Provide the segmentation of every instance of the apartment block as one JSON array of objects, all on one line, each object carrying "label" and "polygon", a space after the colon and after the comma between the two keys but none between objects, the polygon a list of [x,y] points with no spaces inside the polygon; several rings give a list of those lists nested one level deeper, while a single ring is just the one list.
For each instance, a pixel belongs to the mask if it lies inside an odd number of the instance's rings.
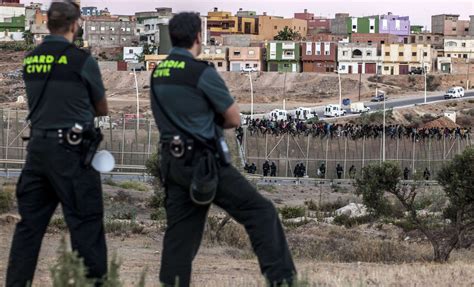
[{"label": "apartment block", "polygon": [[472,15],[471,17],[470,15],[470,19],[469,34],[470,36],[474,36],[474,15]]},{"label": "apartment block", "polygon": [[390,12],[385,15],[381,15],[379,19],[380,26],[379,27],[379,33],[383,34],[387,34],[396,35],[401,39],[397,42],[407,43],[407,39],[410,34],[411,29],[409,16],[401,16],[395,15]]},{"label": "apartment block", "polygon": [[201,55],[197,56],[199,60],[207,61],[213,63],[215,67],[217,70],[222,72],[229,71],[228,58],[228,52],[229,48],[228,47],[220,46],[203,46]]},{"label": "apartment block", "polygon": [[84,22],[84,37],[85,45],[91,47],[97,47],[106,48],[121,47],[138,45],[139,41],[139,37],[136,28],[136,21],[123,21],[127,19],[116,16],[106,17],[101,16],[97,17],[91,17]]},{"label": "apartment block", "polygon": [[348,29],[348,25],[347,24],[351,16],[347,13],[338,13],[335,15],[335,19],[331,19],[331,25],[330,30],[332,34],[339,35],[348,35],[351,29]]},{"label": "apartment block", "polygon": [[377,46],[375,45],[359,43],[339,43],[338,50],[338,72],[342,74],[376,74],[381,68],[381,57],[377,53]]},{"label": "apartment block", "polygon": [[434,34],[440,34],[446,36],[467,36],[469,33],[470,20],[459,20],[459,15],[451,14],[442,14],[440,15],[433,15],[432,18],[432,24],[431,22],[432,27],[431,32]]},{"label": "apartment block", "polygon": [[385,34],[380,34],[360,33],[353,33],[350,38],[350,42],[353,43],[364,43],[368,44],[375,45],[380,49],[382,45],[386,44],[399,43],[401,39],[396,35],[384,33]]},{"label": "apartment block", "polygon": [[337,68],[337,43],[331,42],[303,42],[302,45],[302,62],[303,72],[329,73],[333,73]]},{"label": "apartment block", "polygon": [[368,17],[352,17],[347,19],[347,27],[348,31],[350,34],[355,33],[368,33],[372,34],[379,33],[379,16],[370,16]]},{"label": "apartment block", "polygon": [[305,9],[303,13],[295,13],[294,16],[295,19],[299,19],[307,21],[307,34],[310,35],[314,35],[320,33],[328,33],[330,32],[331,24],[331,20],[326,18],[320,17],[315,17],[314,13],[309,13],[307,9]]},{"label": "apartment block", "polygon": [[414,34],[410,35],[409,40],[409,44],[423,44],[430,45],[435,49],[443,49],[444,47],[444,37],[443,35],[427,33],[417,33],[419,34]]},{"label": "apartment block", "polygon": [[445,37],[444,42],[444,53],[445,57],[451,58],[466,59],[474,59],[474,37]]},{"label": "apartment block", "polygon": [[266,43],[266,47],[267,72],[290,72],[297,73],[301,72],[301,47],[300,43],[293,42],[279,41],[274,41]]},{"label": "apartment block", "polygon": [[23,32],[25,31],[26,17],[26,11],[24,5],[13,1],[14,2],[3,2],[0,6],[0,41],[23,41]]},{"label": "apartment block", "polygon": [[[213,12],[208,12],[207,19],[207,25],[210,32],[211,37],[224,35],[227,34],[258,34],[258,19],[254,16],[249,15],[248,17],[237,16],[233,16],[231,12],[222,11],[218,11],[218,8],[214,8]],[[246,15],[242,9],[240,15]]]},{"label": "apartment block", "polygon": [[382,46],[382,58],[383,64],[382,75],[407,75],[412,69],[424,67],[428,73],[431,72],[432,66],[432,60],[433,56],[431,47],[430,45],[416,44],[387,44]]},{"label": "apartment block", "polygon": [[287,27],[298,33],[303,37],[307,34],[307,25],[308,25],[306,20],[296,19],[292,18],[286,19],[282,17],[272,16],[267,16],[265,12],[263,15],[259,16],[258,27],[258,34],[257,38],[261,41],[273,41],[275,36],[277,36],[280,31]]},{"label": "apartment block", "polygon": [[264,69],[263,49],[259,47],[229,47],[229,54],[228,58],[229,62],[229,67],[231,72],[239,72],[243,70],[241,69],[248,68],[253,68],[258,71],[263,71]]}]

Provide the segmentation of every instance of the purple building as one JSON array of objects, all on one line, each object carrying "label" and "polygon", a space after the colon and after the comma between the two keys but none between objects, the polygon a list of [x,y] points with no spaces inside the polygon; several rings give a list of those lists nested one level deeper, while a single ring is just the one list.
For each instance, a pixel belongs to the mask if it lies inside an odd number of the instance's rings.
[{"label": "purple building", "polygon": [[409,16],[402,16],[394,15],[390,12],[386,15],[381,15],[379,23],[379,33],[384,34],[390,34],[397,35],[400,37],[399,41],[401,42],[408,43],[408,37],[410,34],[410,21]]}]

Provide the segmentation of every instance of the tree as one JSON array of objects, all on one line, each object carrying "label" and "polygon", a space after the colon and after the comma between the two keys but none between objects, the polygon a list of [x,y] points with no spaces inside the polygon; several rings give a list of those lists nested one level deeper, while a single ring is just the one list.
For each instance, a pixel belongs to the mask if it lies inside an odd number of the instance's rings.
[{"label": "tree", "polygon": [[292,41],[299,40],[302,38],[300,34],[297,32],[292,30],[291,28],[285,27],[283,30],[279,31],[277,36],[274,37],[274,40],[285,41]]},{"label": "tree", "polygon": [[136,54],[137,57],[139,62],[144,62],[145,60],[145,55],[151,55],[156,53],[157,47],[153,45],[151,45],[147,43],[145,43],[143,47],[143,51],[140,55]]},{"label": "tree", "polygon": [[449,203],[444,209],[442,216],[428,215],[420,216],[420,206],[416,201],[419,191],[419,182],[409,186],[401,184],[401,171],[397,164],[392,162],[370,165],[362,170],[362,174],[356,181],[357,192],[362,195],[364,203],[369,209],[377,214],[383,213],[383,209],[389,204],[383,193],[387,193],[394,195],[408,213],[409,220],[413,223],[416,228],[424,234],[433,247],[434,257],[435,262],[447,262],[452,251],[456,248],[469,248],[474,242],[474,148],[465,149],[463,154],[456,156],[452,162],[443,167],[438,176],[439,183],[443,188]]},{"label": "tree", "polygon": [[31,31],[29,30],[25,31],[24,30],[22,37],[27,45],[33,45],[34,43],[34,37]]}]

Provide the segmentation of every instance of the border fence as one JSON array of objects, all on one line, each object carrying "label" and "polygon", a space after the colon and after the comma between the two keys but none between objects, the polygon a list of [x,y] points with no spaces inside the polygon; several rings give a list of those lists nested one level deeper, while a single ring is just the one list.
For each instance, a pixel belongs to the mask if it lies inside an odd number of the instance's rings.
[{"label": "border fence", "polygon": [[[354,140],[343,136],[339,137],[332,137],[294,136],[287,134],[277,136],[252,134],[244,127],[244,136],[240,151],[240,156],[244,162],[257,164],[257,174],[262,174],[262,165],[267,160],[275,162],[277,169],[277,177],[292,177],[295,164],[304,163],[308,177],[313,178],[318,177],[317,169],[324,162],[326,166],[326,179],[336,179],[336,166],[338,162],[343,168],[343,179],[349,179],[349,170],[352,165],[359,171],[370,163],[381,162],[383,158],[383,138],[365,138]],[[158,130],[152,117],[139,119],[122,114],[100,124],[103,131],[104,139],[100,148],[108,150],[113,154],[116,161],[116,168],[113,172],[136,174],[144,174],[146,162],[157,149],[159,138]],[[458,137],[435,139],[430,138],[417,140],[404,137],[396,139],[386,136],[385,155],[386,160],[399,162],[401,168],[409,167],[411,174],[415,172],[422,173],[427,167],[433,177],[444,163],[453,159],[455,155],[461,153],[469,146],[473,145],[472,139],[462,139]],[[23,141],[22,136],[29,136],[29,129],[25,121],[28,111],[11,109],[0,109],[0,168],[4,171],[22,169],[26,155],[27,142]],[[229,143],[232,151],[237,142],[232,132],[227,134]]]},{"label": "border fence", "polygon": [[[320,177],[318,170],[321,164],[325,162],[326,170],[325,179],[333,179],[337,178],[336,169],[337,163],[343,167],[343,179],[349,179],[349,169],[353,164],[358,173],[364,167],[372,163],[383,161],[383,135],[378,138],[366,137],[359,139],[354,139],[344,136],[336,136],[314,137],[310,135],[294,136],[290,134],[283,134],[278,136],[257,134],[252,134],[245,129],[242,144],[242,149],[246,163],[257,165],[257,173],[261,175],[263,163],[267,160],[276,164],[278,177],[293,177],[294,166],[301,163],[306,166],[306,175],[311,178]],[[406,137],[395,138],[385,135],[385,160],[398,162],[403,170],[406,166],[410,171],[410,179],[414,173],[423,173],[426,168],[430,171],[432,177],[439,171],[443,164],[453,159],[455,155],[462,153],[466,148],[473,145],[472,138],[463,139],[459,137],[451,137],[418,139]]]},{"label": "border fence", "polygon": [[[145,173],[145,163],[157,149],[157,145],[159,141],[159,134],[153,118],[141,118],[138,120],[134,117],[130,117],[126,115],[121,115],[116,117],[109,117],[109,120],[100,123],[104,138],[99,149],[105,149],[111,152],[114,156],[116,163],[116,167],[115,172],[132,173]],[[29,135],[29,128],[25,121],[27,115],[27,111],[10,109],[4,109],[0,111],[0,167],[7,171],[10,169],[20,169],[23,165],[26,154],[27,143],[21,138]]]}]

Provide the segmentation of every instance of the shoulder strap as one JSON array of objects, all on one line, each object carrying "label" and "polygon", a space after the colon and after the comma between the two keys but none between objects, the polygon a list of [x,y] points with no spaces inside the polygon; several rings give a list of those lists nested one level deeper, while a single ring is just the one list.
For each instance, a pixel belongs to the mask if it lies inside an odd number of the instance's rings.
[{"label": "shoulder strap", "polygon": [[[57,65],[55,60],[52,64],[51,69],[46,78],[41,91],[39,95],[39,97],[37,101],[33,107],[31,107],[30,111],[26,119],[27,123],[30,120],[34,112],[36,111],[40,104],[42,99],[43,98],[48,84],[51,78],[51,76],[54,71]],[[68,44],[64,49],[60,51],[59,56],[60,57],[70,48],[75,46],[72,44]]]}]

